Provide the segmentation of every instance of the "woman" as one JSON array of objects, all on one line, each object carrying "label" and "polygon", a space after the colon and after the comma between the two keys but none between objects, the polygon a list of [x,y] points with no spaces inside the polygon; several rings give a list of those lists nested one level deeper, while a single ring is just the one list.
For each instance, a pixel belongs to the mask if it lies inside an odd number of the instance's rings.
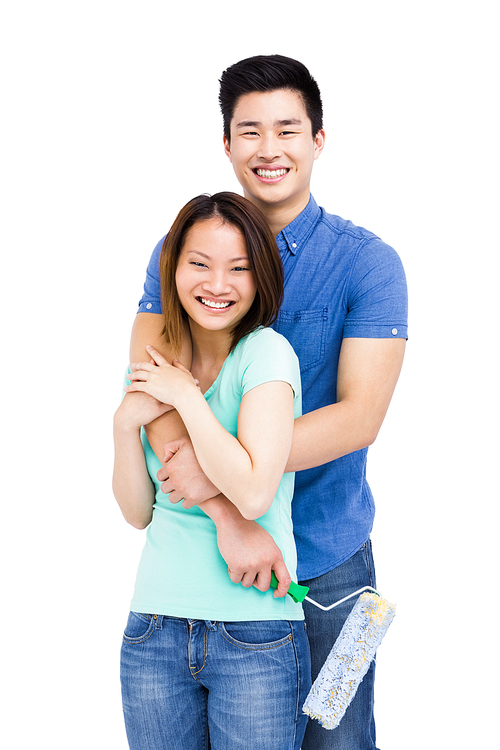
[{"label": "woman", "polygon": [[294,418],[300,414],[300,379],[297,359],[287,340],[267,327],[277,314],[283,295],[283,273],[276,243],[261,213],[245,199],[230,193],[196,197],[181,210],[164,244],[160,263],[166,339],[175,353],[180,352],[183,327],[187,319],[192,341],[191,374],[175,360],[172,366],[150,346],[151,361],[132,365],[126,395],[114,418],[116,455],[113,488],[126,520],[140,528],[149,526],[122,648],[122,695],[130,749],[231,750],[254,748],[273,750],[299,747],[306,723],[300,710],[310,685],[309,653],[301,606],[287,596],[283,598],[232,583],[217,547],[215,526],[200,508],[174,504],[161,491],[156,475],[160,465],[141,428],[173,405],[182,417],[201,466],[214,485],[233,502],[246,519],[257,519],[281,547],[288,569],[295,572],[296,558],[290,511],[294,475],[283,474],[291,445]]}]

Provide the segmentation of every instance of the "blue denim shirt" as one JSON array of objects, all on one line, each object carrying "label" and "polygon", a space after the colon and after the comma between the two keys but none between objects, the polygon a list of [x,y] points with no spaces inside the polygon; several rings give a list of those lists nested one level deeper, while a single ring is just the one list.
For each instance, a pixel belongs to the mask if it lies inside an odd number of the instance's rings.
[{"label": "blue denim shirt", "polygon": [[[407,291],[404,271],[397,253],[372,233],[320,208],[311,196],[309,204],[277,237],[285,272],[285,298],[274,328],[288,339],[297,353],[301,369],[304,414],[336,401],[338,359],[343,338],[407,338]],[[375,508],[372,494],[366,479],[367,448],[318,467],[297,473],[292,510],[298,558],[298,580],[306,580],[324,574],[350,558],[366,541],[372,528]],[[158,270],[162,239],[155,248],[148,267],[144,293],[139,305],[139,312],[161,312],[159,274]]]}]

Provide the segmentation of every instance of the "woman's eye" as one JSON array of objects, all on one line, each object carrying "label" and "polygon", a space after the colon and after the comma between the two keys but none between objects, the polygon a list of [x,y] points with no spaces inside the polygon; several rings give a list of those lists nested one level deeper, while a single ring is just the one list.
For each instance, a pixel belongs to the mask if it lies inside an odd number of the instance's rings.
[{"label": "woman's eye", "polygon": [[200,262],[193,261],[192,260],[191,265],[197,266],[195,267],[207,268],[206,264],[204,264]]},{"label": "woman's eye", "polygon": [[239,271],[248,271],[251,270],[247,267],[236,267],[232,270]]}]

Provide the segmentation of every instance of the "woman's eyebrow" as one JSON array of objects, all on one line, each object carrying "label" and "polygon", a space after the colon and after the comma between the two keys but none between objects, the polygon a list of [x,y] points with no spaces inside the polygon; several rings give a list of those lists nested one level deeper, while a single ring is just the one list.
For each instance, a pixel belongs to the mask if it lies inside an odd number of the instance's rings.
[{"label": "woman's eyebrow", "polygon": [[[198,255],[208,260],[212,257],[200,251],[194,250],[188,250],[188,255],[189,253],[193,254],[193,253]],[[232,263],[238,261],[247,261],[249,260],[248,256],[239,256],[228,260]]]}]

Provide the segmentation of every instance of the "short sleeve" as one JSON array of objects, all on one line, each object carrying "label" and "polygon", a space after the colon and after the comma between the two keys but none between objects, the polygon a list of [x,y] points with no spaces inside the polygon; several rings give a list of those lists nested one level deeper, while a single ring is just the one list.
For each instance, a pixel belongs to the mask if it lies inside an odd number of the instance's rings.
[{"label": "short sleeve", "polygon": [[146,277],[144,285],[144,293],[139,303],[138,312],[146,312],[160,314],[162,313],[161,300],[160,272],[159,267],[161,251],[165,237],[163,237],[155,247],[149,262],[146,272]]},{"label": "short sleeve", "polygon": [[295,394],[296,417],[301,414],[301,388],[300,371],[298,359],[291,345],[287,339],[270,328],[263,328],[249,337],[247,341],[241,363],[241,383],[243,395],[252,389],[267,382],[280,381],[289,383]]},{"label": "short sleeve", "polygon": [[343,337],[366,338],[407,338],[408,299],[406,278],[402,262],[394,249],[377,239],[366,243],[360,250],[356,259],[349,282],[348,297],[348,310],[344,326]]}]

